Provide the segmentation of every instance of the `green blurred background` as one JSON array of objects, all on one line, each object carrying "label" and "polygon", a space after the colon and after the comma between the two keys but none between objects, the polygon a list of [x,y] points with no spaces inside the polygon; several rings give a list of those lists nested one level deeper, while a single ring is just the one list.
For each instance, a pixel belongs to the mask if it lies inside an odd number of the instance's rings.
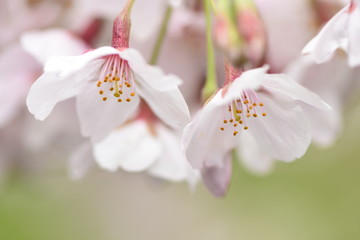
[{"label": "green blurred background", "polygon": [[308,240],[317,240],[360,239],[360,150],[359,146],[360,134],[360,109],[353,111],[346,116],[344,134],[333,148],[324,150],[311,147],[305,157],[291,164],[278,164],[271,175],[264,177],[253,176],[236,163],[229,195],[224,199],[215,199],[200,185],[194,193],[190,192],[185,184],[170,184],[159,182],[140,174],[130,174],[122,172],[113,174],[96,169],[80,181],[73,182],[62,172],[51,172],[35,175],[20,175],[3,183],[0,193],[0,240],[43,240],[84,239],[91,240],[148,239],[161,240],[170,239],[174,240],[187,239],[227,239]]}]

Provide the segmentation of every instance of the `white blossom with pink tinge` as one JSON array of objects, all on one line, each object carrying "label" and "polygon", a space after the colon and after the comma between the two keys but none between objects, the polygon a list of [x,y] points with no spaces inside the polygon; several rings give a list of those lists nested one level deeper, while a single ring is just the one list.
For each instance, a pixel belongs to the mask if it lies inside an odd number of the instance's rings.
[{"label": "white blossom with pink tinge", "polygon": [[80,121],[82,135],[91,137],[93,141],[98,141],[105,137],[108,133],[129,119],[136,111],[139,104],[140,98],[144,99],[157,116],[170,126],[176,128],[184,126],[189,118],[188,108],[178,88],[182,81],[174,75],[166,75],[158,68],[149,66],[138,52],[133,49],[116,49],[112,47],[102,47],[79,56],[69,57],[59,56],[51,58],[45,66],[45,72],[31,87],[27,100],[29,111],[34,114],[37,119],[42,120],[48,116],[58,102],[76,96],[78,117]]},{"label": "white blossom with pink tinge", "polygon": [[346,6],[335,15],[311,41],[307,44],[303,50],[303,54],[310,54],[318,64],[330,60],[337,49],[341,49],[348,53],[348,63],[351,67],[360,66],[360,8],[360,0],[352,0],[351,3]]},{"label": "white blossom with pink tinge", "polygon": [[173,129],[167,127],[159,121],[153,124],[144,119],[139,119],[126,124],[113,131],[102,141],[94,145],[94,153],[95,161],[103,168],[109,171],[114,171],[121,169],[131,172],[141,172],[146,171],[152,176],[174,182],[187,180],[191,187],[196,184],[198,177],[197,171],[193,169],[186,160],[185,156],[180,147],[180,134]]},{"label": "white blossom with pink tinge", "polygon": [[[214,176],[223,176],[217,179],[227,182],[230,172],[224,164],[228,164],[226,158],[232,150],[238,147],[242,149],[250,147],[255,150],[262,149],[262,155],[254,151],[255,156],[262,156],[267,158],[250,159],[252,168],[261,171],[262,164],[271,165],[268,161],[278,160],[288,162],[301,157],[306,151],[311,141],[311,132],[306,113],[301,107],[299,103],[305,103],[320,110],[329,110],[331,108],[315,94],[306,89],[282,74],[266,74],[268,66],[244,72],[237,78],[218,91],[216,95],[209,101],[195,118],[184,130],[183,143],[188,161],[194,168],[205,171],[209,168],[217,168],[225,174],[214,170]],[[226,189],[219,188],[218,181],[207,181],[218,186],[208,185],[208,187],[215,195],[220,196],[226,194]],[[251,154],[246,154],[241,157],[254,156]],[[221,184],[224,188],[227,184]],[[249,159],[243,160],[248,163]],[[252,141],[245,141],[251,138]]]}]

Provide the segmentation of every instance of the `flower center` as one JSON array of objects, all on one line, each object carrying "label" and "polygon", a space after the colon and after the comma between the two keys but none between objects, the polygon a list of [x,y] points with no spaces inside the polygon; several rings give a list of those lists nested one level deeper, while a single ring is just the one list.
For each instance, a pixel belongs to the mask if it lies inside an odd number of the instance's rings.
[{"label": "flower center", "polygon": [[221,125],[220,130],[223,131],[225,130],[225,127],[232,127],[234,130],[233,135],[236,136],[239,132],[240,129],[246,130],[250,129],[247,124],[251,118],[256,118],[260,115],[264,117],[267,116],[263,109],[264,103],[261,102],[254,90],[250,89],[246,89],[241,93],[239,98],[233,101],[223,108],[223,116]]},{"label": "flower center", "polygon": [[121,58],[117,55],[111,55],[106,57],[106,60],[101,71],[99,79],[97,83],[97,87],[100,88],[99,93],[102,97],[103,102],[107,100],[109,96],[113,96],[119,102],[123,102],[123,100],[130,102],[135,95],[135,84],[133,74],[131,70],[127,61]]}]

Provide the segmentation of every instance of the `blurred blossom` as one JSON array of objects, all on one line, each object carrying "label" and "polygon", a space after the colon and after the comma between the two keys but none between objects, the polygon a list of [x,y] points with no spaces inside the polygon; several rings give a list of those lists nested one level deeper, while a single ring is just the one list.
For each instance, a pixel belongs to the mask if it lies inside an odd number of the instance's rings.
[{"label": "blurred blossom", "polygon": [[271,67],[272,72],[282,72],[286,65],[300,55],[302,49],[311,38],[317,29],[314,24],[314,13],[312,8],[311,1],[297,0],[287,1],[289,0],[255,0],[260,13],[264,22],[267,35],[267,46],[266,61]]},{"label": "blurred blossom", "polygon": [[115,130],[105,139],[101,142],[94,145],[94,155],[95,159],[101,167],[110,171],[115,171],[120,168],[127,171],[136,172],[147,171],[151,175],[171,181],[180,181],[187,180],[192,187],[196,182],[197,174],[187,162],[185,156],[181,150],[180,145],[180,135],[177,131],[166,126],[157,119],[150,111],[147,106],[143,106],[142,113],[139,118],[126,124]]},{"label": "blurred blossom", "polygon": [[34,78],[38,75],[41,70],[41,68],[32,57],[27,54],[18,44],[14,44],[7,47],[4,51],[0,53],[0,85],[1,83],[0,92],[0,128],[5,126],[13,120],[24,106],[24,104],[28,90],[32,83]]},{"label": "blurred blossom", "polygon": [[[187,158],[193,167],[203,170],[209,167],[219,167],[222,171],[229,172],[226,161],[227,157],[231,150],[240,144],[240,149],[247,148],[249,144],[253,144],[254,154],[250,160],[244,160],[248,162],[252,161],[251,168],[260,169],[262,164],[274,159],[288,162],[301,157],[306,151],[311,141],[311,131],[308,124],[307,113],[298,103],[302,102],[318,109],[318,111],[330,110],[329,106],[325,103],[315,94],[301,86],[284,75],[266,74],[268,67],[259,68],[243,72],[237,70],[227,64],[227,79],[223,88],[218,91],[214,97],[210,99],[203,109],[185,129],[183,141],[186,151]],[[225,190],[218,192],[218,187],[207,186],[216,195],[224,195]],[[247,141],[247,138],[253,138],[257,141]],[[243,139],[239,143],[239,136]],[[219,176],[218,171],[214,176]]]},{"label": "blurred blossom", "polygon": [[47,27],[54,23],[59,16],[62,9],[66,6],[65,1],[56,1],[52,2],[46,1],[15,0],[14,0],[3,0],[0,4],[0,49],[6,44],[13,43],[11,42],[16,41],[23,31],[29,30],[33,28],[40,28]]},{"label": "blurred blossom", "polygon": [[359,26],[360,18],[360,1],[353,0],[335,15],[322,29],[305,47],[303,50],[303,54],[310,54],[318,64],[329,60],[337,49],[341,49],[348,53],[348,62],[351,67],[360,66],[360,47],[358,43],[360,40],[360,24]]},{"label": "blurred blossom", "polygon": [[62,29],[54,29],[56,28],[43,31],[29,31],[24,33],[21,37],[21,46],[43,66],[53,55],[63,55],[70,56],[80,54],[87,50],[89,47],[86,43],[74,34],[69,31]]},{"label": "blurred blossom", "polygon": [[346,56],[340,52],[337,52],[332,59],[325,63],[317,65],[313,58],[307,56],[299,58],[287,68],[286,72],[296,81],[316,93],[330,105],[334,111],[330,111],[324,112],[314,111],[303,105],[306,108],[312,113],[309,116],[310,122],[313,134],[313,140],[321,146],[326,147],[330,146],[334,144],[342,130],[343,124],[342,120],[345,107],[354,94],[356,94],[358,90],[356,86],[358,82],[359,73],[359,69],[353,69],[348,66]]},{"label": "blurred blossom", "polygon": [[263,64],[266,47],[266,35],[264,26],[261,18],[257,10],[256,6],[252,0],[241,0],[229,1],[219,1],[219,5],[217,13],[215,29],[215,35],[217,42],[224,50],[230,61],[236,66],[240,67],[249,63],[254,67],[259,66]]}]

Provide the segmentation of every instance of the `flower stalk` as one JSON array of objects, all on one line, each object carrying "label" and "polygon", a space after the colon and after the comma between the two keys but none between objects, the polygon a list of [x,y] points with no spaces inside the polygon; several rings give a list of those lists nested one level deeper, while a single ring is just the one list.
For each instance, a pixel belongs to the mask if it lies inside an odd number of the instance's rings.
[{"label": "flower stalk", "polygon": [[169,22],[170,19],[173,11],[172,7],[169,5],[168,5],[166,10],[164,16],[161,27],[156,40],[151,56],[149,63],[151,65],[155,65],[158,61],[162,45],[166,35]]},{"label": "flower stalk", "polygon": [[206,23],[206,30],[207,52],[207,76],[205,85],[203,89],[203,99],[208,99],[218,88],[216,77],[216,66],[214,50],[213,46],[212,33],[212,26],[211,11],[212,5],[211,0],[204,0],[205,11]]}]

